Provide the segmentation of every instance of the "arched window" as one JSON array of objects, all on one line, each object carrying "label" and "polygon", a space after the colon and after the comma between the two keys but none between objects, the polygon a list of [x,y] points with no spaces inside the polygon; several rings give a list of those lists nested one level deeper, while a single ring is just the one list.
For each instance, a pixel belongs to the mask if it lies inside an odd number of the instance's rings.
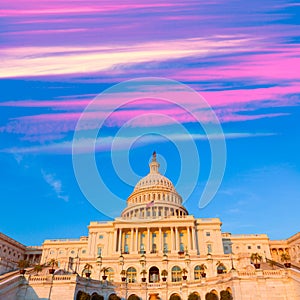
[{"label": "arched window", "polygon": [[182,279],[181,272],[182,274],[181,268],[178,266],[174,266],[171,271],[171,274],[172,282],[180,282]]},{"label": "arched window", "polygon": [[201,268],[198,264],[194,269],[194,279],[197,280],[201,278]]},{"label": "arched window", "polygon": [[112,268],[108,268],[108,270],[106,272],[107,280],[111,282],[115,281],[114,280],[114,270]]},{"label": "arched window", "polygon": [[218,262],[217,267],[217,273],[220,274],[226,273],[226,268],[223,263]]},{"label": "arched window", "polygon": [[135,268],[133,267],[129,267],[127,270],[127,278],[129,283],[133,283],[136,282],[137,272]]}]

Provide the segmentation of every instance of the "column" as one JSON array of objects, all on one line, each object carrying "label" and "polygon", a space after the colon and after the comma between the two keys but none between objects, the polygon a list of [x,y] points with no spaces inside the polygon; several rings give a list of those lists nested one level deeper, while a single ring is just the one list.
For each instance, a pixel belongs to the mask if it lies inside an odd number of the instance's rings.
[{"label": "column", "polygon": [[189,251],[192,249],[191,244],[190,229],[189,225],[187,228],[187,232],[188,244],[187,246]]},{"label": "column", "polygon": [[120,227],[119,232],[118,248],[118,252],[122,252],[122,230]]},{"label": "column", "polygon": [[196,243],[196,239],[195,228],[196,227],[192,226],[192,243],[193,247],[192,245],[192,250],[197,250],[198,248],[197,244]]},{"label": "column", "polygon": [[177,251],[181,250],[179,248],[179,240],[178,227],[175,227],[175,250]]},{"label": "column", "polygon": [[147,248],[146,252],[149,253],[150,253],[150,228],[147,228],[147,246],[146,250]]},{"label": "column", "polygon": [[113,238],[113,253],[117,252],[117,248],[116,250],[117,246],[117,230],[119,229],[115,228],[114,227]]},{"label": "column", "polygon": [[135,232],[136,236],[135,235],[136,238],[136,249],[134,249],[138,252],[139,251],[138,238],[138,228],[135,229],[136,234]]},{"label": "column", "polygon": [[131,233],[130,240],[131,238],[131,243],[129,251],[131,254],[134,250],[134,229],[133,228],[131,229]]},{"label": "column", "polygon": [[163,228],[159,227],[159,245],[158,250],[160,254],[162,251],[162,229]]},{"label": "column", "polygon": [[173,252],[174,248],[174,228],[172,227],[170,228],[171,234],[171,249]]}]

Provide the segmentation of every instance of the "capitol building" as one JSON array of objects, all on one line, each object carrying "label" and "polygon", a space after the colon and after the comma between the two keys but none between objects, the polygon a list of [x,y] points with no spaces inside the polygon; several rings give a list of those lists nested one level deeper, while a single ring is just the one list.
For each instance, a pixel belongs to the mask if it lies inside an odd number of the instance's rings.
[{"label": "capitol building", "polygon": [[[140,299],[147,300],[228,300],[232,299],[241,300],[300,300],[300,232],[285,240],[271,241],[266,234],[237,235],[222,231],[221,219],[215,218],[196,218],[188,212],[182,204],[183,200],[170,180],[159,172],[159,163],[154,152],[149,167],[149,174],[139,181],[128,198],[126,207],[121,213],[120,217],[110,221],[92,221],[88,227],[88,236],[83,236],[78,239],[46,240],[40,248],[35,250],[35,254],[39,252],[40,264],[46,266],[39,272],[35,272],[30,266],[25,274],[21,275],[16,271],[9,272],[0,276],[0,299],[69,299],[136,300]],[[4,253],[5,243],[1,242],[0,252],[1,260],[5,260]]]}]

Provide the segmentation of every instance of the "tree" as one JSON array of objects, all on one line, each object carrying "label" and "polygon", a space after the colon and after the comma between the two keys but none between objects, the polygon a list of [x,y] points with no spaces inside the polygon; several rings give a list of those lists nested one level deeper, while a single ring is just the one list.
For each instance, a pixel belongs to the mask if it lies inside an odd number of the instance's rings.
[{"label": "tree", "polygon": [[22,270],[23,270],[28,267],[29,267],[29,262],[26,260],[21,260],[19,261],[18,262],[18,267]]},{"label": "tree", "polygon": [[281,261],[284,262],[289,262],[291,258],[289,254],[287,253],[282,253],[281,256]]},{"label": "tree", "polygon": [[102,273],[103,271],[103,275],[106,276],[106,272],[108,272],[110,268],[108,267],[103,267],[101,270]]},{"label": "tree", "polygon": [[260,254],[256,253],[252,253],[251,256],[251,261],[252,261],[256,264],[260,264],[258,263],[262,261],[262,256]]},{"label": "tree", "polygon": [[38,276],[38,273],[42,271],[43,267],[42,265],[38,264],[34,266],[34,270],[37,274]]},{"label": "tree", "polygon": [[49,267],[50,265],[53,270],[55,266],[56,268],[58,265],[58,261],[56,259],[52,258],[48,263]]}]

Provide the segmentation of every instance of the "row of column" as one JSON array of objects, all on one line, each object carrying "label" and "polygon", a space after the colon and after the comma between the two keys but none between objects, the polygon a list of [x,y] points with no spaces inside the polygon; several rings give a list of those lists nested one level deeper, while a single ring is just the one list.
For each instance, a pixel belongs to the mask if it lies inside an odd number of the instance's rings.
[{"label": "row of column", "polygon": [[[175,252],[180,250],[180,233],[186,236],[184,245],[184,249],[193,250],[197,250],[197,245],[196,232],[194,226],[180,227],[173,226],[175,227],[159,227],[158,230],[151,230],[151,228],[135,228],[127,229],[123,228],[115,229],[114,234],[114,244],[113,249],[118,253],[123,252],[124,250],[125,235],[128,234],[129,240],[127,245],[129,248],[129,252],[136,253],[140,251],[141,241],[142,240],[145,245],[145,250],[148,254],[153,250],[151,242],[152,234],[158,231],[158,235],[156,238],[157,247],[156,251],[163,253],[164,249],[164,234],[166,233],[171,234],[170,239],[166,239],[166,241],[171,241],[168,244],[168,250],[171,250],[171,252]],[[141,235],[145,233],[146,232],[145,236],[141,238]]]},{"label": "row of column", "polygon": [[138,218],[145,218],[149,217],[153,218],[162,217],[166,217],[176,215],[179,217],[182,217],[186,215],[186,212],[182,209],[178,208],[176,209],[174,208],[154,206],[155,207],[143,207],[136,209],[131,210],[127,212],[122,216],[127,219],[131,219],[135,217]]}]

